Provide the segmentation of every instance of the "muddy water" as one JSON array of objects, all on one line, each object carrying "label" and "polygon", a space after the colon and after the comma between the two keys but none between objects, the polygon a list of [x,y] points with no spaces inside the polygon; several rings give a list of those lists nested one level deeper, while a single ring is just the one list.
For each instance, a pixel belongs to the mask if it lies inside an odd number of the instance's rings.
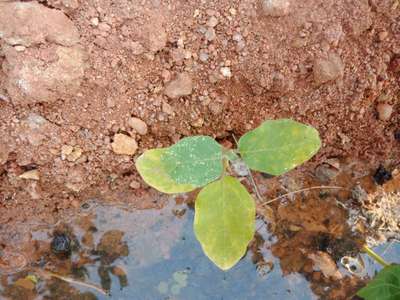
[{"label": "muddy water", "polygon": [[[311,285],[303,275],[295,272],[284,276],[280,266],[280,260],[274,257],[269,249],[276,242],[276,238],[269,233],[263,221],[257,220],[257,235],[245,257],[232,269],[227,272],[220,271],[206,258],[194,236],[192,228],[193,211],[184,204],[178,205],[172,197],[166,206],[159,210],[135,210],[125,206],[110,206],[94,200],[85,204],[78,215],[69,216],[52,226],[36,224],[31,226],[29,237],[32,256],[26,257],[26,265],[19,273],[9,269],[7,275],[3,267],[0,284],[0,292],[2,299],[111,299],[168,299],[293,299],[300,300],[318,299],[311,289]],[[67,235],[70,240],[70,252],[54,254],[55,245],[51,245],[51,241],[61,234]],[[376,264],[365,257],[367,275],[373,275],[377,268]],[[399,256],[400,248],[392,244],[386,251],[386,257]],[[341,272],[349,277],[348,272],[342,268]],[[382,248],[377,250],[381,253],[386,250]],[[106,291],[110,295],[105,295],[102,291]]]},{"label": "muddy water", "polygon": [[[264,246],[274,241],[263,225],[262,221],[258,221],[257,247],[264,250],[255,252],[250,250],[244,258],[230,271],[223,272],[216,268],[204,255],[194,236],[192,228],[193,212],[185,205],[176,205],[172,198],[170,204],[159,210],[131,210],[125,207],[105,206],[96,201],[91,203],[80,215],[61,222],[55,226],[32,228],[32,242],[40,253],[39,258],[22,272],[2,276],[1,285],[1,294],[12,299],[103,299],[110,299],[92,287],[84,286],[79,281],[92,284],[110,292],[112,299],[263,299],[313,299],[313,294],[307,281],[300,274],[293,274],[283,278],[278,262]],[[59,257],[50,252],[49,246],[55,232],[67,232],[73,244],[71,255],[67,258]],[[41,275],[35,268],[46,269],[77,281],[79,283],[69,283],[62,280]],[[34,288],[28,285],[24,286],[18,280],[30,274],[35,274],[41,279]]]}]

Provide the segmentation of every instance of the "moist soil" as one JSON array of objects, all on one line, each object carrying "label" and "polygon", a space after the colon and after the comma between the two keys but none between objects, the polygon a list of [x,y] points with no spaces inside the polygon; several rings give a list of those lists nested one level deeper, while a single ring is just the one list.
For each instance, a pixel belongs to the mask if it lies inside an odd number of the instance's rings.
[{"label": "moist soil", "polygon": [[[312,125],[320,132],[323,145],[320,151],[310,162],[281,178],[267,179],[258,174],[256,180],[263,197],[273,198],[287,192],[313,185],[336,184],[350,188],[357,182],[376,189],[372,176],[379,166],[390,173],[400,164],[400,3],[396,0],[331,0],[269,1],[253,0],[231,1],[152,0],[134,1],[49,0],[45,1],[0,1],[0,147],[0,230],[0,248],[12,246],[9,228],[24,221],[54,223],[65,210],[78,210],[85,201],[94,197],[109,202],[127,203],[139,209],[160,207],[159,194],[141,180],[134,166],[135,159],[148,148],[168,146],[188,135],[210,135],[228,147],[234,147],[234,139],[267,119],[290,118]],[[275,202],[269,211],[259,202],[259,213],[277,222],[277,227],[271,229],[281,241],[272,247],[275,255],[281,258],[299,242],[305,245],[290,258],[310,257],[303,248],[315,253],[326,250],[312,243],[322,235],[342,239],[350,229],[344,226],[347,215],[336,206],[335,201],[350,202],[350,194],[336,192],[334,200],[318,204],[319,194],[294,204],[291,208]],[[300,264],[282,261],[283,272],[304,272],[315,281],[322,280],[302,258]],[[343,299],[351,292],[347,291],[323,297]],[[335,216],[328,222],[322,217],[328,210]],[[354,292],[359,283],[349,285]],[[275,8],[270,8],[268,2],[277,3]],[[300,235],[295,234],[300,228],[305,229]]]}]

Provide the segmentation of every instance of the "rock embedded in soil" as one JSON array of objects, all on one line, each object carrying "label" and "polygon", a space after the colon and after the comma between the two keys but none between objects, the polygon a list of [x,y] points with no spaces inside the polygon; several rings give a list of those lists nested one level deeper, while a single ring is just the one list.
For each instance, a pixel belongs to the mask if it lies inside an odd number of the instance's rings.
[{"label": "rock embedded in soil", "polygon": [[393,107],[390,105],[385,103],[381,103],[377,105],[377,110],[379,119],[383,121],[388,121],[391,117],[393,111]]},{"label": "rock embedded in soil", "polygon": [[129,187],[130,185],[130,188],[135,189],[139,189],[141,185],[140,184],[140,183],[134,180],[130,183]]},{"label": "rock embedded in soil", "polygon": [[332,53],[330,53],[327,58],[317,58],[314,62],[313,68],[314,78],[315,81],[318,85],[332,81],[333,81],[343,76],[344,72],[344,66],[342,61],[339,55]]},{"label": "rock embedded in soil", "polygon": [[35,170],[32,170],[25,172],[19,176],[19,178],[26,179],[34,180],[38,181],[40,179],[39,175],[39,171],[37,169],[33,169]]},{"label": "rock embedded in soil", "polygon": [[170,98],[173,99],[179,98],[185,96],[187,96],[191,94],[193,89],[193,83],[191,78],[189,74],[187,73],[181,73],[176,76],[176,78],[167,84],[164,90],[164,94]]},{"label": "rock embedded in soil", "polygon": [[54,45],[46,49],[47,53],[52,56],[56,57],[56,60],[44,61],[33,55],[17,52],[12,49],[5,50],[5,60],[3,64],[3,69],[7,75],[6,86],[8,92],[14,104],[26,105],[44,102],[53,102],[61,98],[73,97],[78,91],[84,75],[85,65],[84,61],[86,56],[83,50],[79,47],[66,47]]},{"label": "rock embedded in soil", "polygon": [[325,163],[324,163],[316,167],[315,174],[315,175],[318,180],[323,183],[328,183],[338,175],[339,171],[333,167]]},{"label": "rock embedded in soil", "polygon": [[50,246],[53,253],[57,255],[69,255],[71,251],[71,240],[66,234],[60,233],[56,233],[51,242]]},{"label": "rock embedded in soil", "polygon": [[141,135],[143,135],[147,134],[148,130],[148,127],[146,123],[140,119],[138,118],[133,118],[135,117],[128,119],[128,125],[138,133]]},{"label": "rock embedded in soil", "polygon": [[66,46],[71,46],[78,43],[80,37],[77,29],[69,18],[60,10],[48,8],[36,2],[6,2],[0,3],[0,35],[5,42],[10,45],[22,45],[27,47],[35,45],[44,44],[48,42]]},{"label": "rock embedded in soil", "polygon": [[263,12],[266,16],[279,17],[285,16],[289,14],[291,5],[290,0],[262,0],[261,3]]},{"label": "rock embedded in soil", "polygon": [[13,103],[26,105],[44,102],[52,102],[65,97],[70,97],[76,94],[83,78],[85,66],[84,61],[86,56],[82,48],[78,45],[80,38],[78,30],[70,19],[60,10],[48,8],[36,2],[9,2],[0,4],[0,33],[3,43],[3,54],[5,58],[2,67],[7,76],[5,85]]},{"label": "rock embedded in soil", "polygon": [[122,155],[132,155],[136,153],[138,146],[136,140],[124,134],[115,134],[114,137],[113,143],[111,145],[114,152],[114,153]]}]

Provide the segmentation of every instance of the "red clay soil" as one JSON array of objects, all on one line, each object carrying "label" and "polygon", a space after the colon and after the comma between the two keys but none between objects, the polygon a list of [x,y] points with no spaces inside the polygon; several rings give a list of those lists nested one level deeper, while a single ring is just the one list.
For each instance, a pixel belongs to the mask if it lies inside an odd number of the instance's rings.
[{"label": "red clay soil", "polygon": [[[205,1],[179,0],[108,1],[49,0],[36,2],[0,1],[0,175],[0,225],[35,218],[52,221],[65,209],[79,206],[81,202],[96,196],[111,201],[130,202],[142,208],[154,205],[149,189],[139,178],[134,166],[134,159],[147,148],[167,146],[187,135],[206,134],[223,141],[257,126],[265,119],[290,118],[313,125],[319,130],[324,144],[321,151],[306,168],[310,170],[330,157],[352,157],[366,160],[372,168],[381,163],[393,168],[399,161],[400,142],[395,140],[395,134],[400,128],[400,3],[396,0],[325,0],[277,1],[278,7],[270,7],[267,0]],[[124,134],[124,146],[113,144],[116,133]],[[28,174],[28,180],[18,176],[30,170],[38,170]],[[121,155],[118,146],[127,152],[135,155]],[[133,116],[143,121],[132,120]]]}]

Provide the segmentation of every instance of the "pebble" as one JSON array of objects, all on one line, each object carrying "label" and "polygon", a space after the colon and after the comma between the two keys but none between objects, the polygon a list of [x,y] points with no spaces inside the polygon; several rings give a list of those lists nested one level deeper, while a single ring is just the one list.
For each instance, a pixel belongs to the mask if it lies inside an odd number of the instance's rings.
[{"label": "pebble", "polygon": [[265,15],[275,17],[279,17],[288,15],[290,11],[290,0],[262,0],[262,8]]},{"label": "pebble", "polygon": [[67,156],[71,154],[73,150],[73,147],[69,145],[63,145],[61,149],[61,159],[64,160],[65,160]]},{"label": "pebble", "polygon": [[99,24],[98,27],[101,31],[106,32],[110,31],[111,30],[111,26],[106,23],[103,22]]},{"label": "pebble", "polygon": [[391,117],[393,111],[393,107],[390,105],[385,103],[381,103],[377,105],[377,109],[378,115],[380,120],[384,121],[388,121]]},{"label": "pebble", "polygon": [[212,28],[216,26],[218,23],[218,19],[214,16],[210,17],[210,18],[207,23],[207,26],[212,27]]},{"label": "pebble", "polygon": [[317,84],[322,84],[331,81],[333,81],[342,76],[344,72],[344,66],[342,61],[339,55],[331,53],[327,58],[319,58],[314,61],[313,70],[314,75],[314,79]]},{"label": "pebble", "polygon": [[164,90],[164,94],[170,98],[173,99],[179,98],[183,96],[187,96],[191,94],[193,89],[193,83],[191,78],[189,74],[187,73],[181,73],[176,76],[176,78],[167,84]]},{"label": "pebble", "polygon": [[114,137],[113,143],[111,144],[113,152],[117,154],[124,155],[134,155],[137,150],[138,146],[136,140],[124,134],[115,134]]},{"label": "pebble", "polygon": [[57,255],[69,255],[71,251],[71,239],[65,234],[61,233],[57,233],[53,238],[50,245],[52,252]]},{"label": "pebble", "polygon": [[316,167],[315,174],[315,175],[318,180],[323,183],[328,183],[333,179],[339,174],[339,170],[338,170],[327,164],[324,163]]},{"label": "pebble", "polygon": [[90,19],[90,23],[94,26],[98,26],[99,24],[99,19],[96,17]]},{"label": "pebble", "polygon": [[378,36],[378,37],[380,41],[384,41],[388,36],[389,33],[387,31],[383,31],[379,33]]},{"label": "pebble", "polygon": [[174,111],[172,107],[172,106],[165,102],[163,102],[162,106],[162,110],[163,112],[168,114],[171,115],[175,112]]},{"label": "pebble", "polygon": [[209,57],[208,53],[203,50],[201,50],[199,54],[199,57],[200,61],[204,62],[208,62],[207,61]]},{"label": "pebble", "polygon": [[140,119],[138,118],[133,117],[128,120],[128,125],[138,133],[141,135],[143,135],[147,134],[148,130],[148,127],[146,123]]},{"label": "pebble", "polygon": [[196,128],[201,128],[204,124],[204,119],[202,118],[198,118],[198,119],[192,122],[191,125]]},{"label": "pebble", "polygon": [[229,67],[222,67],[220,70],[221,74],[225,77],[230,78],[232,75],[231,71]]},{"label": "pebble", "polygon": [[215,32],[214,28],[210,27],[210,29],[209,27],[205,33],[205,37],[208,41],[212,41],[214,40],[216,36],[216,32]]},{"label": "pebble", "polygon": [[68,161],[73,162],[77,161],[82,155],[82,149],[78,146],[79,147],[74,147],[72,152],[66,157]]},{"label": "pebble", "polygon": [[141,185],[140,184],[140,183],[134,180],[130,183],[129,187],[130,185],[130,188],[135,189],[139,189]]},{"label": "pebble", "polygon": [[18,177],[24,179],[38,180],[40,179],[39,176],[39,171],[37,169],[33,169],[35,170],[32,170],[25,172]]},{"label": "pebble", "polygon": [[145,48],[139,42],[135,42],[133,41],[129,43],[128,47],[131,51],[133,55],[140,55],[144,53],[145,52]]},{"label": "pebble", "polygon": [[23,52],[26,48],[26,47],[22,45],[18,45],[13,48],[18,52]]}]

